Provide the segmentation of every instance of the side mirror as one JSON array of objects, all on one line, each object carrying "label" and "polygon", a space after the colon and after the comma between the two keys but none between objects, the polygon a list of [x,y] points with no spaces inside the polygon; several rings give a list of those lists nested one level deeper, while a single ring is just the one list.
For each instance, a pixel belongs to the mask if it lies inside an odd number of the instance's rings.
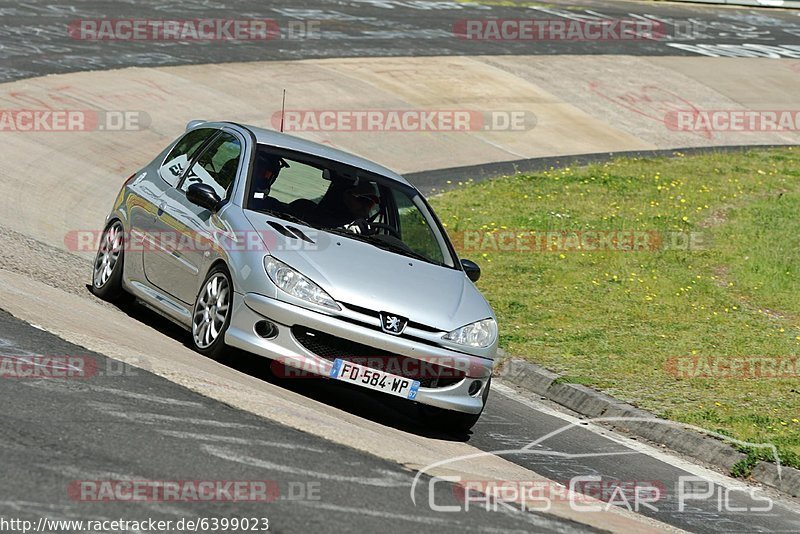
[{"label": "side mirror", "polygon": [[466,259],[462,259],[461,264],[467,277],[473,282],[477,282],[481,275],[481,270],[479,266],[474,262],[470,260]]},{"label": "side mirror", "polygon": [[217,194],[212,187],[207,184],[196,183],[189,186],[186,193],[186,196],[189,202],[212,211],[216,211],[217,207],[221,201],[220,197]]}]

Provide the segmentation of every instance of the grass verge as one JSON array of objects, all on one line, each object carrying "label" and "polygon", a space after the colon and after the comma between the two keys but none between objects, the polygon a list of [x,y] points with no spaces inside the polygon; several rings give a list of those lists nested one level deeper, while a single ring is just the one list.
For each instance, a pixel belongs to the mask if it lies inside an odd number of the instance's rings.
[{"label": "grass verge", "polygon": [[776,444],[783,463],[800,468],[800,372],[797,368],[800,333],[800,150],[792,148],[668,158],[623,158],[582,168],[553,169],[539,174],[511,176],[477,184],[468,183],[430,200],[463,256],[479,262],[484,273],[478,285],[495,308],[501,329],[501,345],[509,352],[564,374],[566,380],[588,385],[667,418],[696,425],[751,443]]}]

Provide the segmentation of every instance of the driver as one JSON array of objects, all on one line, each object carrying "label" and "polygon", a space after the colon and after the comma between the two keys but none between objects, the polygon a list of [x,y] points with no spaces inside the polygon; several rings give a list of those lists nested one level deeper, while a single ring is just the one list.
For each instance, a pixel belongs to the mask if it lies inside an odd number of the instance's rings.
[{"label": "driver", "polygon": [[376,184],[369,182],[361,182],[360,184],[345,190],[343,197],[343,201],[348,213],[354,220],[361,219],[366,219],[375,214],[376,209],[379,207],[380,199],[378,194]]},{"label": "driver", "polygon": [[252,176],[252,209],[275,209],[279,201],[268,197],[271,188],[277,179],[281,169],[290,167],[281,157],[262,152],[258,152],[254,164]]},{"label": "driver", "polygon": [[334,179],[325,194],[317,205],[312,206],[310,202],[301,206],[299,202],[295,206],[299,212],[298,216],[321,227],[332,228],[348,226],[358,220],[362,219],[366,220],[376,214],[380,204],[380,199],[377,186],[374,182],[359,179],[356,183]]},{"label": "driver", "polygon": [[261,192],[267,194],[277,178],[282,168],[289,167],[282,158],[262,152],[259,152],[256,157],[253,173],[253,188],[254,192]]}]

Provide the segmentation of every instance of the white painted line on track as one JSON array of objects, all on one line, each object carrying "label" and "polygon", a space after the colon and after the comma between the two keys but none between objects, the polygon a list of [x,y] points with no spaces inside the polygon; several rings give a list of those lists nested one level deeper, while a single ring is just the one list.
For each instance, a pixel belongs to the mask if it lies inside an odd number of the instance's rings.
[{"label": "white painted line on track", "polygon": [[[731,478],[712,470],[691,462],[674,454],[664,451],[640,441],[631,439],[610,429],[552,408],[544,403],[529,397],[525,394],[499,382],[492,384],[492,390],[510,399],[547,415],[558,418],[576,427],[590,431],[608,440],[630,449],[636,453],[645,455],[687,472],[695,476],[705,478],[725,488],[734,490],[756,486]],[[783,500],[774,504],[783,506],[796,513],[800,514],[800,506]],[[579,457],[582,455],[568,455],[572,457]]]},{"label": "white painted line on track", "polygon": [[268,441],[257,439],[249,439],[230,436],[203,434],[188,432],[158,429],[157,432],[167,436],[190,440],[204,441],[222,443],[251,446],[261,446],[305,451],[323,454],[329,452],[325,450],[293,443],[285,443]]},{"label": "white painted line on track", "polygon": [[250,467],[254,467],[318,479],[357,483],[363,485],[379,487],[410,487],[410,477],[389,471],[383,472],[384,477],[361,477],[324,473],[314,470],[309,470],[280,464],[254,457],[239,454],[225,447],[210,445],[202,445],[201,448],[206,452],[214,456],[233,462],[242,464]]}]

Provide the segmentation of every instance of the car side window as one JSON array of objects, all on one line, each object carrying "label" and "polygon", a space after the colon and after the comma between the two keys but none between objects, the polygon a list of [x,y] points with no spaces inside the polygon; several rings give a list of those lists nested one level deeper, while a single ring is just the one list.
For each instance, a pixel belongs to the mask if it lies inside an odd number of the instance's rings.
[{"label": "car side window", "polygon": [[201,183],[211,186],[220,198],[225,200],[235,179],[241,158],[242,147],[238,138],[229,132],[223,132],[214,139],[202,152],[187,173],[180,186],[180,191],[187,191],[192,184]]},{"label": "car side window", "polygon": [[177,187],[181,176],[188,166],[196,150],[202,146],[205,142],[219,131],[212,128],[200,128],[189,132],[182,138],[176,144],[165,159],[163,164],[159,169],[159,174],[163,180],[173,187]]},{"label": "car side window", "polygon": [[411,198],[402,192],[394,190],[394,198],[398,213],[398,222],[403,242],[416,252],[438,263],[444,263],[444,254],[429,222]]},{"label": "car side window", "polygon": [[289,160],[290,166],[281,170],[281,174],[270,190],[270,196],[282,202],[289,203],[298,199],[305,199],[317,202],[322,198],[330,186],[330,181],[323,178],[323,170],[302,163]]}]

